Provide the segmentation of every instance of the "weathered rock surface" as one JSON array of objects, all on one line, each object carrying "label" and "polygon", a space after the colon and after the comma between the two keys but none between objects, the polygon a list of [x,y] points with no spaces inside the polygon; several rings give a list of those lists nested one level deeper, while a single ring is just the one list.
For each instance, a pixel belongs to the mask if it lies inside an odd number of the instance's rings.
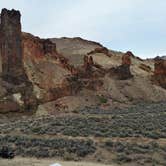
[{"label": "weathered rock surface", "polygon": [[[0,107],[3,112],[37,109],[38,103],[44,105],[48,102],[55,103],[58,105],[58,102],[65,98],[70,98],[80,96],[79,100],[86,99],[86,96],[91,96],[91,98],[98,98],[95,96],[109,96],[110,103],[106,103],[111,105],[114,101],[123,103],[129,103],[132,101],[138,100],[157,101],[166,100],[166,91],[160,87],[165,88],[165,62],[157,61],[155,63],[155,70],[153,60],[143,60],[134,56],[132,52],[129,51],[125,53],[109,50],[100,44],[92,41],[88,41],[80,38],[64,38],[42,39],[27,33],[21,33],[20,15],[19,11],[3,9],[1,16],[0,36],[0,72],[2,76],[0,83]],[[150,80],[153,70],[154,71],[153,82],[161,87],[153,85]],[[99,105],[97,101],[95,105]],[[76,101],[79,103],[82,101]],[[91,105],[89,101],[88,105]]]},{"label": "weathered rock surface", "polygon": [[160,59],[161,58],[157,58],[156,57],[155,62],[154,66],[155,64],[155,69],[154,74],[157,75],[166,75],[166,60]]},{"label": "weathered rock surface", "polygon": [[132,54],[133,53],[129,51],[125,53],[122,57],[122,65],[126,65],[130,66],[131,64],[131,57],[135,56]]},{"label": "weathered rock surface", "polygon": [[[34,95],[33,94],[33,88],[31,83],[28,79],[28,78],[24,69],[23,60],[22,40],[22,36],[20,19],[21,15],[19,11],[3,9],[1,14],[0,21],[0,46],[1,68],[1,85],[4,90],[1,89],[1,93],[2,92],[6,91],[5,96],[4,94],[0,100],[0,107],[1,112],[19,111],[27,109],[31,109],[37,105],[37,102]],[[19,101],[14,99],[15,94],[19,94]]]},{"label": "weathered rock surface", "polygon": [[110,71],[110,76],[112,76],[116,78],[116,79],[123,80],[129,79],[133,77],[133,76],[130,71],[131,59],[132,53],[130,52],[125,53],[122,57],[122,64],[120,66],[111,68]]},{"label": "weathered rock surface", "polygon": [[22,80],[18,80],[20,79],[25,79],[25,74],[23,69],[22,56],[22,45],[21,30],[21,26],[20,19],[21,15],[19,11],[12,10],[10,11],[6,9],[3,9],[1,15],[0,34],[1,38],[0,39],[0,54],[2,62],[2,75],[6,80],[11,81],[16,83]]},{"label": "weathered rock surface", "polygon": [[35,93],[40,102],[45,102],[55,100],[60,97],[71,94],[71,89],[73,82],[69,82],[65,80],[72,75],[73,70],[68,63],[67,59],[65,58],[61,55],[57,53],[56,49],[56,45],[49,40],[44,40],[29,34],[23,33],[23,55],[24,63],[27,74],[33,85],[35,90]]},{"label": "weathered rock surface", "polygon": [[106,47],[98,47],[96,48],[92,51],[87,54],[88,55],[90,55],[98,53],[102,53],[108,56],[109,57],[113,56],[112,55]]},{"label": "weathered rock surface", "polygon": [[154,75],[152,77],[152,81],[156,84],[166,89],[166,60],[163,59],[158,57],[159,58],[155,58],[154,71]]}]

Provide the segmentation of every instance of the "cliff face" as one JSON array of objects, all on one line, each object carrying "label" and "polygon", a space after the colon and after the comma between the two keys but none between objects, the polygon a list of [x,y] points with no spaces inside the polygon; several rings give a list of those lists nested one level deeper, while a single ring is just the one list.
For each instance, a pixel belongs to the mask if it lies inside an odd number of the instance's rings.
[{"label": "cliff face", "polygon": [[1,112],[12,111],[18,111],[26,109],[32,109],[32,107],[37,104],[36,103],[35,97],[33,94],[33,88],[31,82],[28,81],[27,75],[24,69],[23,62],[22,38],[22,36],[20,18],[21,16],[19,11],[3,9],[1,15],[0,20],[0,45],[1,67],[1,85],[4,93],[2,94],[2,98],[0,98],[0,104]]},{"label": "cliff face", "polygon": [[126,52],[122,57],[122,61],[120,66],[111,68],[110,71],[110,76],[120,80],[126,80],[131,78],[134,76],[131,74],[130,67],[132,62],[131,61],[131,56],[134,55],[130,52]]},{"label": "cliff face", "polygon": [[155,63],[154,66],[155,64],[155,69],[154,74],[157,75],[161,75],[166,76],[166,60],[162,59],[158,58],[160,59],[155,59]]},{"label": "cliff face", "polygon": [[[64,83],[67,76],[67,75],[71,75],[70,71],[69,71],[64,67],[63,66],[62,62],[63,56],[59,55],[56,50],[56,45],[49,40],[44,40],[29,34],[23,33],[22,37],[23,39],[23,53],[24,57],[23,58],[24,64],[28,77],[32,83],[34,88],[35,94],[37,97],[39,101],[44,102],[51,101],[57,99],[57,97],[60,97],[68,94],[65,92]],[[56,89],[61,90],[61,95],[59,91],[56,97],[54,96],[53,91]]]},{"label": "cliff face", "polygon": [[166,89],[166,60],[161,58],[156,58],[155,61],[154,75],[152,77],[154,83]]},{"label": "cliff face", "polygon": [[9,80],[11,77],[15,77],[13,78],[16,79],[24,75],[25,74],[23,68],[22,57],[22,43],[21,30],[21,26],[20,19],[21,15],[19,11],[12,10],[10,11],[6,9],[3,9],[1,15],[0,34],[1,38],[0,39],[0,44],[1,48],[0,49],[0,53],[2,61],[2,74],[5,78]]},{"label": "cliff face", "polygon": [[53,43],[48,39],[41,39],[38,37],[36,37],[30,34],[26,33],[22,33],[22,42],[23,54],[23,58],[24,58],[28,56],[33,56],[33,59],[39,59],[39,60],[45,57],[54,57],[56,60],[59,56],[56,50],[56,45]]},{"label": "cliff face", "polygon": [[[41,39],[30,34],[21,32],[20,14],[19,11],[3,9],[1,14],[0,35],[0,67],[1,71],[0,88],[0,108],[1,112],[28,110],[36,109],[38,105],[47,105],[48,102],[55,103],[51,107],[54,111],[55,106],[63,104],[65,108],[69,108],[72,102],[72,101],[66,103],[68,98],[72,98],[73,101],[78,101],[74,103],[75,107],[97,105],[99,104],[98,96],[104,96],[111,102],[107,105],[111,105],[115,102],[124,103],[128,104],[132,101],[142,100],[153,101],[157,101],[166,100],[166,91],[164,90],[166,83],[166,77],[165,73],[166,69],[165,60],[155,61],[155,66],[153,61],[144,61],[136,57],[129,51],[126,53],[112,51],[95,42],[89,41],[79,38],[42,39]],[[151,83],[151,76],[153,72],[154,67],[154,75]],[[78,104],[80,103],[87,103],[85,104]]]}]

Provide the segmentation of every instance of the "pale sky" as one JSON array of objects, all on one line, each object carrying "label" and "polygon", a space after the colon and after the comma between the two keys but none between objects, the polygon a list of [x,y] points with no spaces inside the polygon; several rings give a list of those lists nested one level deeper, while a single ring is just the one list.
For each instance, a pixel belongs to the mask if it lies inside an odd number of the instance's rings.
[{"label": "pale sky", "polygon": [[90,40],[96,41],[113,50],[124,51],[131,50],[134,54],[143,58],[154,57],[160,55],[166,55],[166,0],[0,0],[0,9],[5,8],[11,9],[13,8],[21,11],[22,17],[22,30],[44,38],[53,37],[81,37]]}]

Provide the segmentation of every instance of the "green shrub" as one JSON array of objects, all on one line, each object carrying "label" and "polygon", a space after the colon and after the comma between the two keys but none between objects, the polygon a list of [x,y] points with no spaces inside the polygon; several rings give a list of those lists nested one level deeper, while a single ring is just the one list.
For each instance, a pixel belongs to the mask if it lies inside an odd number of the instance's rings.
[{"label": "green shrub", "polygon": [[31,129],[33,133],[39,133],[41,129],[40,127],[36,127]]},{"label": "green shrub", "polygon": [[99,100],[100,103],[103,104],[107,103],[108,101],[108,99],[103,96],[98,96]]}]

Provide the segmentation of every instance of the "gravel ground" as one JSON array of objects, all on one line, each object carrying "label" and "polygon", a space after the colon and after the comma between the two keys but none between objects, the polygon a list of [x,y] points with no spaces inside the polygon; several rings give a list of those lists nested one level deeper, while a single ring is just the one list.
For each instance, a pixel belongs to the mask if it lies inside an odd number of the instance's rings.
[{"label": "gravel ground", "polygon": [[59,161],[51,159],[43,159],[27,158],[16,158],[12,160],[4,160],[0,159],[0,166],[50,166],[51,164],[58,163],[62,165],[63,166],[117,166],[115,165],[106,165],[94,163],[82,162],[67,162]]}]

